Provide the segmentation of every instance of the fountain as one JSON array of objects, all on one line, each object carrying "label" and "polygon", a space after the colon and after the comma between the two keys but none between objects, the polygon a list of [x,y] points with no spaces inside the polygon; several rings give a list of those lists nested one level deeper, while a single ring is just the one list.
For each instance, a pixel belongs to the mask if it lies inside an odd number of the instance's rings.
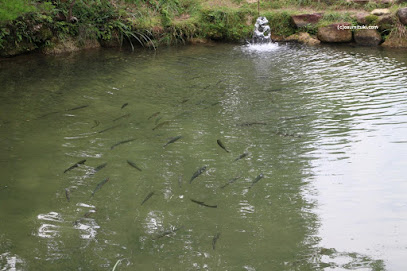
[{"label": "fountain", "polygon": [[270,28],[268,25],[268,21],[266,17],[258,17],[255,24],[254,35],[253,33],[252,43],[261,43],[259,44],[269,43],[271,42],[270,33]]}]

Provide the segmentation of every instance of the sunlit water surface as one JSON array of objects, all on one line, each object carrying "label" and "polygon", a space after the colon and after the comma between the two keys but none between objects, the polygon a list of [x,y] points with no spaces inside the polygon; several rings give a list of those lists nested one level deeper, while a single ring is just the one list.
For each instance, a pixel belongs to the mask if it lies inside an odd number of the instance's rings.
[{"label": "sunlit water surface", "polygon": [[[404,270],[407,250],[407,57],[396,51],[343,47],[303,47],[296,45],[274,44],[270,46],[246,46],[226,45],[186,47],[134,52],[102,50],[55,57],[25,56],[0,62],[0,270],[111,270],[117,262],[116,270]],[[206,170],[190,182],[194,173],[205,166]],[[176,136],[183,136],[175,142],[162,147]],[[84,163],[65,172],[71,166],[85,159]],[[216,143],[221,140],[228,153]],[[234,161],[245,152],[247,157]],[[140,170],[130,165],[127,160],[136,165]]]}]

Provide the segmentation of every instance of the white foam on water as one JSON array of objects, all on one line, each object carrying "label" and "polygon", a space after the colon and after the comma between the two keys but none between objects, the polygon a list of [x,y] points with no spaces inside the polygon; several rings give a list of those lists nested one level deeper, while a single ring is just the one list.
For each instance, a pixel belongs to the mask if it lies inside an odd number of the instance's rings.
[{"label": "white foam on water", "polygon": [[280,46],[276,43],[270,42],[272,43],[266,43],[250,44],[252,43],[243,46],[242,49],[242,51],[247,52],[268,52],[277,50]]}]

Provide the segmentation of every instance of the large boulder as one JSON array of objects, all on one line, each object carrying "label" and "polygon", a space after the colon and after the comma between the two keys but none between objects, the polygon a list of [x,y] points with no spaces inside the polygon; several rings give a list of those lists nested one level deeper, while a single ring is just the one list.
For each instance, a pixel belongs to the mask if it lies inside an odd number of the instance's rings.
[{"label": "large boulder", "polygon": [[407,25],[407,7],[405,8],[401,8],[397,11],[397,15],[400,21],[403,25]]},{"label": "large boulder", "polygon": [[389,9],[385,8],[387,9],[375,9],[370,13],[373,15],[379,16],[386,15],[387,15],[391,13]]},{"label": "large boulder", "polygon": [[407,38],[405,37],[399,37],[396,35],[391,35],[391,34],[386,38],[385,42],[384,42],[380,45],[384,47],[395,48],[407,48]]},{"label": "large boulder", "polygon": [[362,29],[364,30],[359,30],[355,31],[354,35],[354,39],[357,44],[364,46],[376,46],[380,44],[382,39],[380,34],[377,30],[371,29]]},{"label": "large boulder", "polygon": [[396,22],[396,20],[395,16],[391,15],[386,15],[384,16],[379,16],[379,18],[377,20],[377,25],[379,28],[379,29],[381,32],[386,31],[390,31],[394,26]]},{"label": "large boulder", "polygon": [[367,12],[363,11],[364,12],[359,12],[355,15],[357,23],[361,25],[366,25],[368,24],[368,20],[369,16],[374,16]]},{"label": "large boulder", "polygon": [[309,24],[317,24],[322,17],[324,15],[321,13],[314,13],[312,14],[306,14],[296,15],[292,15],[291,18],[294,24],[297,28],[303,27]]},{"label": "large boulder", "polygon": [[298,33],[291,35],[284,40],[287,41],[294,41],[302,43],[308,45],[317,45],[321,43],[322,42],[309,34],[310,33],[304,32],[300,32],[302,33]]},{"label": "large boulder", "polygon": [[352,25],[349,23],[336,23],[323,27],[319,27],[318,30],[317,36],[320,41],[324,42],[335,43],[339,43],[348,42],[352,41],[352,33],[350,29],[346,29]]}]

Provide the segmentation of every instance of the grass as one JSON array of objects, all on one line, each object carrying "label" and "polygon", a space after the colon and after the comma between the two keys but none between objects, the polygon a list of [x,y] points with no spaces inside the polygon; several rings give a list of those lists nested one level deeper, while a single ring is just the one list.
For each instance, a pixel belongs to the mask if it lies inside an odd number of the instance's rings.
[{"label": "grass", "polygon": [[27,0],[0,0],[0,22],[11,21],[26,13],[35,11],[36,9],[34,5],[32,5],[31,1]]}]

